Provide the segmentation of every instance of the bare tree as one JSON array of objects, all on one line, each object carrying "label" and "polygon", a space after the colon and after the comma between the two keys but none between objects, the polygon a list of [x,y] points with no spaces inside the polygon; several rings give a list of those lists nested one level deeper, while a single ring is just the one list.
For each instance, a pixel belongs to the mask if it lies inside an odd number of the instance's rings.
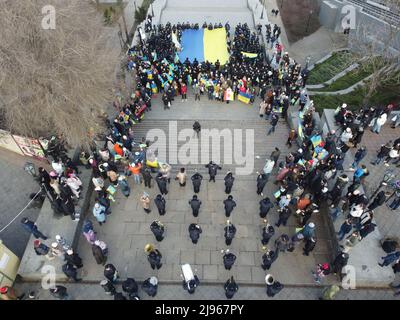
[{"label": "bare tree", "polygon": [[[8,0],[0,0],[0,113],[3,119],[2,127],[14,133],[33,137],[37,137],[53,133],[61,135],[72,145],[81,145],[89,142],[92,136],[103,129],[99,116],[111,100],[115,66],[118,61],[118,51],[110,47],[112,30],[103,26],[102,17],[97,13],[94,5],[87,0],[26,0],[22,1]],[[54,6],[56,13],[56,29],[47,31],[42,28],[42,7],[49,4]]]},{"label": "bare tree", "polygon": [[[395,87],[400,85],[400,45],[399,41],[400,37],[400,27],[390,15],[382,14],[377,22],[372,25],[370,18],[361,20],[356,22],[356,30],[351,35],[349,41],[349,45],[353,47],[361,56],[365,57],[365,63],[362,64],[362,68],[367,69],[371,76],[365,85],[365,91],[366,93],[364,101],[366,103],[378,89],[386,86]],[[396,0],[386,0],[384,4],[391,8],[392,13],[400,14],[400,3]]]}]

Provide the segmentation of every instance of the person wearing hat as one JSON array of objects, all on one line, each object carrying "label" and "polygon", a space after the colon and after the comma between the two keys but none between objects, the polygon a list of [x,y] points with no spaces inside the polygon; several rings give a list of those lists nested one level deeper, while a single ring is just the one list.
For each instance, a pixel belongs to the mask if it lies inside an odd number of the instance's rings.
[{"label": "person wearing hat", "polygon": [[163,163],[160,165],[159,172],[160,173],[161,173],[164,179],[165,178],[170,184],[170,178],[171,166],[167,163]]},{"label": "person wearing hat", "polygon": [[275,233],[274,227],[268,223],[267,219],[265,219],[263,220],[262,231],[262,237],[261,242],[264,246],[268,244],[269,240],[272,238]]},{"label": "person wearing hat", "polygon": [[197,224],[195,223],[191,223],[188,228],[190,239],[191,239],[193,244],[197,244],[198,241],[202,232],[202,231],[201,227]]},{"label": "person wearing hat", "polygon": [[103,265],[106,263],[107,259],[107,252],[108,250],[106,245],[103,241],[97,240],[92,244],[92,253],[95,259],[97,264],[101,264]]},{"label": "person wearing hat", "polygon": [[129,197],[130,193],[130,189],[131,190],[126,176],[122,174],[118,176],[118,183],[121,188],[121,190],[125,197]]},{"label": "person wearing hat", "polygon": [[268,297],[273,297],[281,291],[284,287],[280,282],[275,280],[271,274],[267,274],[265,278],[266,286],[266,292]]},{"label": "person wearing hat", "polygon": [[25,217],[23,219],[22,217],[21,223],[24,229],[33,234],[36,239],[42,238],[40,239],[46,240],[49,238],[43,234],[43,233],[39,231],[37,226],[35,222],[32,221]]},{"label": "person wearing hat", "polygon": [[33,244],[34,246],[34,250],[37,255],[41,255],[46,256],[46,258],[50,259],[51,258],[50,254],[49,256],[50,248],[46,245],[40,242],[42,241],[39,240],[34,240]]},{"label": "person wearing hat", "polygon": [[150,297],[155,297],[157,293],[158,287],[158,279],[154,276],[153,276],[143,281],[142,286],[141,286],[143,291],[147,293]]},{"label": "person wearing hat", "polygon": [[192,213],[194,217],[196,217],[198,216],[200,207],[202,202],[198,199],[197,195],[193,195],[192,199],[189,201],[189,205],[190,205],[192,209]]},{"label": "person wearing hat", "polygon": [[148,194],[144,192],[140,199],[142,206],[145,212],[148,214],[151,212],[150,205],[150,199]]},{"label": "person wearing hat", "polygon": [[222,167],[221,167],[212,161],[210,161],[209,164],[205,165],[206,168],[208,168],[208,170],[210,177],[210,183],[212,180],[215,184],[215,178],[217,174],[217,171],[222,169]]},{"label": "person wearing hat", "polygon": [[348,253],[344,252],[340,252],[336,257],[333,262],[333,270],[332,270],[334,274],[339,274],[341,277],[341,274],[343,267],[347,265],[349,257]]},{"label": "person wearing hat", "polygon": [[227,281],[224,286],[226,298],[228,299],[232,299],[234,295],[235,295],[239,288],[239,287],[235,281],[233,276],[231,276],[231,278],[227,280]]},{"label": "person wearing hat", "polygon": [[56,298],[62,300],[68,300],[69,298],[69,296],[67,292],[67,288],[63,286],[59,285],[57,285],[54,287],[49,289],[50,294]]},{"label": "person wearing hat", "polygon": [[77,274],[77,268],[72,264],[68,262],[62,266],[62,270],[64,273],[68,278],[68,279],[72,279],[76,282],[78,282],[82,280],[83,279],[78,279]]},{"label": "person wearing hat", "polygon": [[140,300],[140,298],[138,295],[138,285],[135,280],[134,278],[127,278],[122,284],[122,290],[126,293],[128,294],[129,300]]},{"label": "person wearing hat", "polygon": [[270,209],[274,207],[273,203],[272,203],[268,197],[266,197],[259,202],[260,208],[259,214],[261,218],[265,218],[267,215]]},{"label": "person wearing hat", "polygon": [[155,237],[158,242],[161,242],[164,238],[165,227],[164,226],[160,221],[156,220],[152,222],[150,226],[150,229],[153,233]]},{"label": "person wearing hat", "polygon": [[311,222],[304,226],[304,227],[301,232],[303,234],[304,238],[305,239],[309,239],[313,237],[314,237],[315,233],[315,224],[312,222]]},{"label": "person wearing hat", "polygon": [[64,256],[64,261],[66,261],[70,263],[79,269],[79,268],[83,267],[82,260],[80,256],[71,249],[67,250]]},{"label": "person wearing hat", "polygon": [[236,228],[234,224],[229,220],[226,221],[226,225],[224,228],[224,232],[225,242],[227,246],[231,244],[233,239],[235,236],[236,232]]},{"label": "person wearing hat", "polygon": [[284,234],[280,235],[275,241],[275,245],[276,251],[285,252],[289,249],[290,245],[290,240],[288,235]]},{"label": "person wearing hat", "polygon": [[263,246],[263,250],[265,251],[264,255],[262,257],[262,262],[261,266],[263,269],[264,270],[269,270],[272,265],[276,260],[278,258],[279,252],[278,250],[267,250],[269,249],[265,246]]},{"label": "person wearing hat", "polygon": [[106,294],[110,295],[114,295],[116,291],[116,289],[112,283],[112,282],[106,279],[105,279],[100,282],[101,287],[104,289],[104,290]]},{"label": "person wearing hat", "polygon": [[155,203],[158,209],[159,214],[160,216],[165,215],[166,211],[165,206],[166,208],[166,201],[164,197],[160,194],[158,194],[154,200]]},{"label": "person wearing hat", "polygon": [[224,205],[225,213],[226,217],[230,217],[231,214],[233,210],[236,206],[236,202],[233,200],[233,196],[231,195],[229,195],[227,199],[223,201]]},{"label": "person wearing hat", "polygon": [[119,277],[118,272],[114,265],[112,264],[106,264],[104,270],[104,274],[105,278],[109,280],[110,282],[115,283],[116,281]]},{"label": "person wearing hat", "polygon": [[167,178],[165,178],[161,172],[159,172],[156,177],[156,179],[155,179],[158,186],[161,194],[164,195],[168,194],[167,185]]},{"label": "person wearing hat", "polygon": [[226,194],[230,194],[232,189],[233,183],[235,179],[232,174],[232,172],[228,171],[228,172],[224,179],[225,183],[225,192]]},{"label": "person wearing hat", "polygon": [[100,204],[101,203],[96,202],[93,208],[93,214],[96,219],[101,226],[104,223],[106,223],[106,208]]},{"label": "person wearing hat", "polygon": [[193,185],[194,191],[195,193],[199,193],[200,191],[201,182],[203,178],[203,176],[197,172],[195,172],[195,173],[191,178]]},{"label": "person wearing hat", "polygon": [[223,263],[226,270],[231,270],[232,267],[235,262],[237,257],[232,253],[231,253],[229,249],[224,250],[226,251],[222,250],[221,253],[224,253],[223,258]]},{"label": "person wearing hat", "polygon": [[306,242],[304,247],[303,250],[303,255],[308,256],[309,256],[309,253],[314,250],[316,243],[316,239],[314,236],[310,238],[306,238]]},{"label": "person wearing hat", "polygon": [[162,255],[160,251],[153,246],[155,245],[150,244],[146,244],[144,250],[147,255],[147,258],[149,262],[152,269],[154,270],[155,268],[159,269],[162,267],[161,258],[162,260]]}]

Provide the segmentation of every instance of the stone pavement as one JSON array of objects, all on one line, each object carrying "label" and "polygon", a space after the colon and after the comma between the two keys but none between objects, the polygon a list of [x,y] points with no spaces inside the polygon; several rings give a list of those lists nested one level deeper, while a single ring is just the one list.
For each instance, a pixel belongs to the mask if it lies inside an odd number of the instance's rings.
[{"label": "stone pavement", "polygon": [[[195,293],[191,295],[184,291],[181,285],[173,285],[160,282],[156,297],[151,298],[139,288],[139,295],[142,300],[226,300],[223,285],[210,285],[200,284]],[[240,288],[232,300],[317,300],[321,295],[324,289],[313,287],[286,287],[277,295],[273,298],[267,297],[264,286],[243,286],[238,287]],[[71,299],[74,300],[111,300],[114,298],[106,294],[99,284],[74,284],[61,284],[66,287]],[[399,297],[393,297],[393,290],[383,290],[361,289],[359,290],[342,290],[336,295],[336,300],[399,300]],[[17,292],[25,292],[27,296],[30,291],[36,291],[36,300],[56,300],[50,295],[48,290],[44,290],[37,283],[25,283],[16,285]],[[117,291],[122,293],[122,288],[118,284]]]},{"label": "stone pavement", "polygon": [[[0,148],[0,180],[3,184],[3,189],[0,195],[0,201],[2,209],[0,216],[0,230],[10,222],[26,205],[30,201],[29,194],[38,192],[40,188],[37,182],[23,169],[26,162],[33,162],[37,165],[46,166],[42,163],[34,160],[28,157],[24,157],[4,149]],[[21,258],[25,250],[26,245],[31,235],[21,227],[20,221],[23,217],[27,217],[35,222],[40,210],[41,209],[30,207],[6,229],[0,235],[5,245],[19,257]]]},{"label": "stone pavement", "polygon": [[[210,23],[222,23],[223,25],[228,21],[232,28],[239,23],[247,23],[252,30],[254,27],[254,23],[251,11],[248,9],[246,0],[221,0],[217,2],[213,0],[203,0],[199,1],[189,0],[184,1],[178,0],[168,0],[166,8],[163,11],[161,17],[161,23],[165,25],[168,21],[172,24],[188,22],[190,16],[190,23],[197,23],[201,26],[205,22]],[[232,29],[231,34],[235,31]]]},{"label": "stone pavement", "polygon": [[[258,201],[262,198],[256,195],[255,171],[262,169],[265,160],[278,144],[282,151],[281,160],[289,151],[283,144],[288,134],[287,124],[281,119],[274,135],[266,136],[266,129],[270,125],[258,115],[258,100],[251,106],[236,102],[228,104],[214,101],[210,102],[203,97],[200,102],[194,102],[193,95],[189,93],[187,102],[181,102],[180,98],[176,98],[170,110],[164,111],[159,98],[153,104],[153,110],[146,114],[146,119],[135,127],[136,138],[144,137],[149,129],[161,129],[167,133],[169,120],[178,118],[178,129],[188,128],[191,136],[193,119],[199,120],[202,125],[202,130],[214,128],[219,130],[226,129],[231,131],[245,128],[254,130],[254,151],[261,158],[255,160],[254,169],[249,176],[236,176],[232,194],[238,205],[230,218],[237,227],[237,235],[230,247],[233,253],[237,255],[237,260],[231,272],[224,270],[220,250],[226,248],[223,236],[223,228],[226,220],[222,202],[228,196],[224,193],[223,178],[227,171],[235,169],[235,165],[229,164],[225,165],[223,157],[220,163],[223,168],[217,177],[217,183],[210,183],[203,164],[186,166],[190,177],[194,172],[194,168],[199,168],[205,175],[198,198],[203,202],[198,219],[193,217],[188,202],[194,193],[190,181],[185,188],[180,188],[173,178],[169,187],[170,191],[166,197],[167,213],[160,218],[153,202],[151,205],[152,211],[149,215],[145,214],[139,202],[144,186],[134,185],[133,178],[128,178],[132,188],[131,195],[126,199],[118,192],[116,202],[112,205],[113,213],[102,227],[94,223],[99,238],[107,243],[110,251],[109,262],[114,264],[120,272],[122,277],[133,276],[140,281],[155,273],[163,282],[180,281],[180,264],[191,263],[202,282],[222,283],[232,274],[241,283],[263,283],[266,274],[260,266],[262,253],[261,248],[260,218],[258,214]],[[285,283],[302,285],[314,283],[310,273],[316,263],[324,262],[328,259],[329,241],[326,236],[326,228],[321,217],[316,217],[318,244],[312,255],[303,257],[300,247],[293,253],[281,254],[270,270]],[[103,277],[103,267],[96,265],[89,245],[82,237],[79,244],[79,250],[84,262],[82,273],[84,281],[100,281]],[[155,243],[163,255],[163,267],[158,271],[151,271],[143,250],[147,242]],[[157,243],[149,228],[151,221],[159,219],[166,225],[166,237],[161,243]],[[202,226],[203,232],[197,245],[193,245],[189,239],[187,227],[193,222],[197,222]],[[283,233],[293,235],[295,231],[295,219],[291,217],[287,227],[280,227],[271,241],[271,246],[276,237]],[[265,190],[265,195],[272,197],[272,193],[277,190],[271,179]],[[270,222],[277,223],[278,216],[274,208],[269,215]],[[153,200],[158,191],[157,186],[147,191]],[[183,139],[173,148],[180,149],[185,139]],[[90,210],[87,215],[93,220]],[[225,153],[232,150],[229,146]],[[177,164],[172,176],[176,173]],[[238,143],[234,141],[235,149]],[[169,145],[165,149],[171,150]],[[327,279],[328,283],[334,279]]]}]

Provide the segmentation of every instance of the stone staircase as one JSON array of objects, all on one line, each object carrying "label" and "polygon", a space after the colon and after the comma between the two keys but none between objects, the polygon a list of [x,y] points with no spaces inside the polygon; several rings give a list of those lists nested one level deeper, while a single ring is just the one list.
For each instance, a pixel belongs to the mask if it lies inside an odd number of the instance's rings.
[{"label": "stone staircase", "polygon": [[377,4],[379,3],[376,4],[371,1],[363,0],[345,0],[348,2],[356,5],[360,7],[361,7],[364,12],[398,27],[400,24],[400,14],[389,10],[384,8],[384,6]]}]

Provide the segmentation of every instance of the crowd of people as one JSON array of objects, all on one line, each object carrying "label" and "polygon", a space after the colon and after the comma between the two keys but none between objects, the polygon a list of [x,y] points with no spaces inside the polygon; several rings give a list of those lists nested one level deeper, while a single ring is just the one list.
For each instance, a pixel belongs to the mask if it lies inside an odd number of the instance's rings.
[{"label": "crowd of people", "polygon": [[[259,116],[271,121],[270,135],[274,132],[280,115],[286,119],[289,106],[299,104],[299,131],[291,130],[286,144],[290,147],[299,136],[301,142],[300,147],[282,159],[280,149],[276,147],[255,180],[257,193],[260,197],[261,239],[264,253],[260,258],[262,270],[268,270],[282,253],[294,251],[303,242],[303,255],[308,257],[317,244],[315,217],[328,206],[333,220],[343,213],[346,218],[338,233],[339,251],[333,261],[319,263],[313,271],[314,280],[320,284],[324,276],[332,273],[342,276],[342,269],[348,262],[350,250],[375,230],[374,211],[386,201],[390,194],[382,191],[370,200],[364,193],[362,183],[369,173],[367,166],[362,161],[367,153],[366,147],[361,145],[364,132],[369,126],[377,135],[394,107],[361,109],[357,112],[351,111],[345,103],[336,110],[335,119],[340,128],[338,132],[331,131],[325,138],[317,129],[313,115],[315,108],[305,89],[308,73],[285,52],[278,41],[280,28],[267,26],[267,42],[276,47],[272,59],[266,59],[258,35],[245,24],[237,24],[231,41],[229,23],[212,25],[205,23],[202,28],[226,28],[230,60],[225,64],[186,60],[182,62],[177,59],[177,49],[172,34],[179,40],[184,30],[200,28],[196,25],[184,24],[146,27],[148,38],[129,50],[127,67],[137,76],[137,89],[125,102],[121,96],[113,103],[119,114],[108,125],[104,145],[81,154],[79,163],[92,171],[96,197],[92,212],[100,227],[110,218],[115,194],[119,188],[125,197],[130,197],[129,176],[137,184],[144,183],[145,188],[151,188],[156,183],[160,192],[153,200],[146,191],[138,198],[145,213],[150,214],[153,201],[161,218],[166,214],[166,198],[172,177],[185,189],[188,176],[184,167],[174,174],[170,164],[158,161],[150,142],[143,139],[139,142],[134,140],[134,124],[142,120],[146,111],[150,111],[152,98],[161,93],[165,109],[169,109],[174,99],[180,95],[183,101],[187,100],[188,88],[193,87],[195,101],[207,94],[208,99],[228,103],[243,93],[252,97],[252,103],[257,95],[261,98]],[[39,168],[40,181],[54,199],[53,203],[56,210],[77,219],[75,204],[80,197],[82,186],[77,165],[66,156],[61,143],[54,142],[49,153],[53,158],[51,173]],[[127,299],[122,292],[117,292],[115,284],[119,277],[117,269],[112,263],[106,264],[109,253],[106,243],[98,239],[93,223],[88,218],[83,225],[82,233],[90,245],[96,262],[104,266],[105,279],[101,283],[102,288],[117,300]],[[52,260],[56,256],[64,258],[63,272],[74,281],[80,281],[77,270],[82,267],[82,260],[62,236],[58,235],[51,248],[37,239],[34,244],[35,252]],[[227,172],[224,181],[227,199],[223,202],[227,219],[224,228],[225,245],[230,246],[238,230],[229,218],[237,205],[231,193],[235,178],[231,172]],[[383,160],[386,165],[397,164],[400,154],[400,140],[382,145],[373,166]],[[194,217],[199,215],[202,202],[198,197],[203,177],[198,171],[191,176],[194,194],[188,201]],[[152,270],[162,268],[162,254],[153,243],[147,243],[144,250]],[[132,278],[127,278],[121,286],[129,299],[139,299],[137,282]],[[352,181],[344,172],[343,164],[346,153],[352,148],[358,148],[351,169],[354,173]],[[269,273],[265,279],[268,297],[277,294],[284,286]],[[158,279],[152,275],[142,283],[142,288],[151,298],[157,294]],[[149,227],[157,242],[164,241],[165,225],[159,220],[154,220]],[[202,228],[198,223],[188,225],[188,235],[194,245],[201,241]],[[384,258],[382,266],[393,264],[393,271],[399,272],[399,253],[394,249]],[[278,171],[274,181],[278,188],[271,197],[264,196],[264,189],[275,167]],[[37,238],[47,240],[47,236],[40,232],[34,223],[25,218],[22,222],[25,228]],[[236,255],[228,249],[223,251],[222,262],[229,271],[236,261]],[[291,215],[296,218],[297,226],[294,234],[278,233],[280,226],[286,226]],[[239,288],[232,276],[224,285],[226,298],[232,298]],[[212,161],[206,166],[210,176],[209,183],[214,182],[220,166]],[[200,281],[183,282],[184,289],[193,294]],[[278,208],[277,222],[272,225],[269,210],[274,207]],[[390,206],[396,210],[400,205],[400,191]],[[63,297],[68,296],[63,288],[53,288]],[[274,244],[269,243],[272,236],[277,236]],[[250,57],[244,53],[257,54]]]}]

